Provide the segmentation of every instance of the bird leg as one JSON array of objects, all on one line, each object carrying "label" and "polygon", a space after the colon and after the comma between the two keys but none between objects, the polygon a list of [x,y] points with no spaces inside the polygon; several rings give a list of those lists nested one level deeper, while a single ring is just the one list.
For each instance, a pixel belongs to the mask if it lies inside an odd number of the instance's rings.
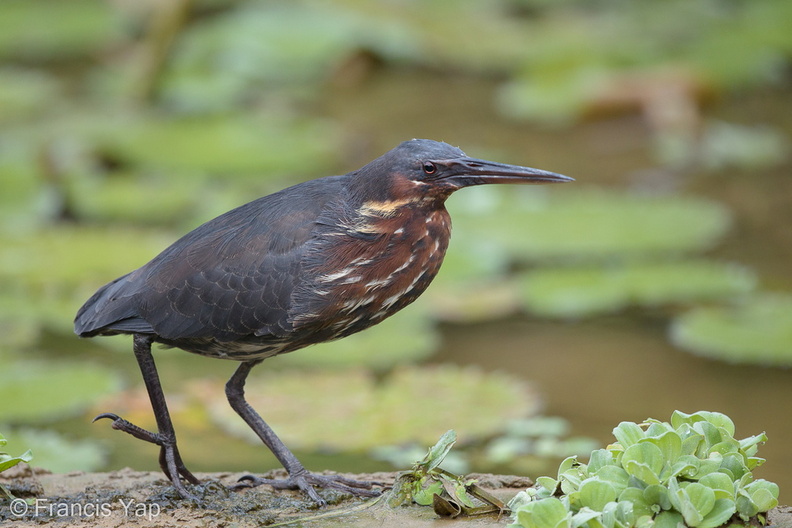
[{"label": "bird leg", "polygon": [[196,497],[187,491],[181,477],[193,484],[201,483],[186,467],[181,458],[177,447],[175,433],[152,354],[151,353],[152,337],[140,334],[134,334],[133,348],[149,395],[159,431],[155,433],[142,428],[112,413],[104,413],[97,416],[93,421],[105,418],[113,419],[112,428],[125,432],[137,438],[160,446],[159,464],[165,474],[183,498],[196,500]]},{"label": "bird leg", "polygon": [[289,475],[287,479],[268,479],[250,475],[243,476],[233,489],[258,486],[266,484],[278,489],[300,489],[319,505],[326,505],[326,501],[319,496],[314,487],[332,488],[358,496],[374,497],[381,493],[377,490],[371,490],[373,482],[360,481],[337,475],[319,475],[308,471],[245,399],[244,394],[245,381],[251,369],[262,360],[242,362],[226,385],[226,395],[231,406],[254,431],[286,469]]}]

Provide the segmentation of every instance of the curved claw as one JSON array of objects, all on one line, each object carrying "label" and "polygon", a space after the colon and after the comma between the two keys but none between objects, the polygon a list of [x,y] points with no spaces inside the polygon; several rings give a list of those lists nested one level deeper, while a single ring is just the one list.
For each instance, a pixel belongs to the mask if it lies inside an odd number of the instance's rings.
[{"label": "curved claw", "polygon": [[106,413],[102,413],[93,418],[92,423],[94,423],[99,420],[107,418],[108,419],[112,419],[113,421],[118,420],[121,418],[117,415],[113,413],[108,412]]}]

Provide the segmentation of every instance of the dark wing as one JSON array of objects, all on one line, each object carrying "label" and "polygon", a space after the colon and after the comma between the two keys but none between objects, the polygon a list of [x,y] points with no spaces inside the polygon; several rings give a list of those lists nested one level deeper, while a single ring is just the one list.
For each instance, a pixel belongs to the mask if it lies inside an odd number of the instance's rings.
[{"label": "dark wing", "polygon": [[343,177],[331,177],[306,182],[251,202],[209,221],[183,237],[144,266],[104,286],[80,309],[75,320],[75,332],[82,336],[121,333],[152,333],[169,340],[213,337],[225,342],[250,334],[284,336],[290,332],[289,312],[292,292],[301,279],[300,268],[303,252],[316,226],[316,221],[329,201],[340,196]]}]

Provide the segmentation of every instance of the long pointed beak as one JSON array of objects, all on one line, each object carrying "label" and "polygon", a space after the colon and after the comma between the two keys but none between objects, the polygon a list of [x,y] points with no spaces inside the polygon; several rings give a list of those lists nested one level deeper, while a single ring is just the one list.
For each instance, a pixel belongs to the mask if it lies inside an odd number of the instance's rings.
[{"label": "long pointed beak", "polygon": [[446,167],[446,174],[443,179],[451,182],[459,187],[496,183],[511,183],[534,184],[571,182],[575,179],[560,174],[528,167],[507,164],[472,158],[459,158],[448,160],[438,161],[437,165]]}]

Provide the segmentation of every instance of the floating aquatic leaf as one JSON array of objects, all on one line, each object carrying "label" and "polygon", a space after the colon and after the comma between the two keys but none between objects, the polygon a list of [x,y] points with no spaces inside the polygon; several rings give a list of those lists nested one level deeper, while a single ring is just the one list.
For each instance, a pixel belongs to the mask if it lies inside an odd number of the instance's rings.
[{"label": "floating aquatic leaf", "polygon": [[[697,528],[715,528],[725,523],[737,512],[744,521],[755,521],[752,517],[777,505],[778,485],[760,480],[754,481],[750,472],[748,451],[755,446],[753,437],[737,442],[732,436],[734,430],[732,421],[721,413],[702,411],[690,414],[675,411],[671,424],[649,419],[641,424],[623,422],[613,430],[619,442],[593,452],[588,466],[567,458],[558,469],[562,495],[557,494],[555,479],[544,477],[537,478],[538,486],[517,495],[510,505],[518,525],[524,528],[539,528],[539,521],[532,513],[539,504],[555,498],[548,508],[554,510],[560,504],[578,528],[644,528],[652,526],[675,528],[684,520],[684,525]],[[679,454],[684,451],[693,451],[682,440],[701,435],[696,454]],[[564,518],[560,509],[554,515],[559,519]]]},{"label": "floating aquatic leaf", "polygon": [[189,25],[182,34],[162,83],[161,96],[170,106],[190,111],[214,111],[236,107],[241,100],[279,98],[278,104],[283,106],[284,100],[303,99],[316,96],[322,86],[322,81],[331,76],[350,56],[363,47],[376,52],[390,44],[395,49],[412,47],[410,38],[384,19],[373,20],[362,13],[354,13],[338,4],[331,8],[319,2],[309,7],[301,3],[257,3],[243,2],[214,17],[209,17]]},{"label": "floating aquatic leaf", "polygon": [[23,445],[29,448],[34,455],[32,463],[35,467],[44,469],[57,473],[65,473],[73,471],[94,471],[99,469],[106,463],[106,448],[97,442],[89,440],[71,440],[56,431],[50,430],[21,428],[8,431],[8,437],[13,439],[16,445]]},{"label": "floating aquatic leaf", "polygon": [[[302,370],[254,373],[248,381],[246,395],[253,408],[266,409],[268,422],[288,445],[301,449],[328,449],[336,451],[352,451],[369,449],[375,446],[407,443],[411,441],[431,443],[451,426],[466,439],[482,438],[504,429],[508,421],[535,411],[536,401],[522,382],[502,374],[487,374],[475,369],[446,366],[401,367],[377,384],[372,374],[359,370],[316,372]],[[211,417],[229,432],[255,442],[260,441],[225,403],[222,383],[194,382],[192,394],[207,405]],[[311,420],[294,420],[307,413],[311,416]]]},{"label": "floating aquatic leaf", "polygon": [[142,226],[153,225],[173,224],[188,218],[196,221],[195,210],[201,211],[199,193],[203,194],[204,185],[209,186],[207,182],[194,182],[190,183],[177,179],[146,179],[137,174],[114,174],[101,180],[94,179],[75,182],[70,187],[74,197],[72,204],[75,214],[81,218],[92,222],[103,221],[126,222]]},{"label": "floating aquatic leaf", "polygon": [[26,361],[18,361],[0,368],[0,420],[5,423],[16,424],[39,424],[45,421],[60,419],[80,412],[90,406],[101,396],[117,390],[120,386],[120,378],[114,371],[93,365],[64,363],[49,363]]},{"label": "floating aquatic leaf", "polygon": [[364,332],[358,333],[341,340],[321,344],[301,351],[297,354],[287,354],[278,359],[276,367],[348,368],[358,366],[365,366],[380,371],[386,370],[398,364],[415,362],[431,355],[438,348],[440,337],[432,322],[424,311],[412,309],[401,312]]},{"label": "floating aquatic leaf", "polygon": [[655,445],[647,442],[640,442],[632,445],[625,450],[622,457],[622,464],[627,472],[632,476],[649,485],[660,483],[660,474],[664,464],[663,452]]},{"label": "floating aquatic leaf", "polygon": [[60,95],[61,85],[54,76],[40,70],[13,68],[4,67],[0,69],[0,123],[11,122],[20,119],[40,115],[55,104]]},{"label": "floating aquatic leaf", "polygon": [[53,60],[88,56],[96,53],[121,35],[120,19],[110,3],[93,0],[71,0],[67,2],[54,2],[30,0],[4,0],[0,5],[0,59]]},{"label": "floating aquatic leaf", "polygon": [[4,250],[0,255],[0,280],[7,279],[20,282],[34,288],[66,289],[78,285],[84,285],[93,289],[145,263],[165,247],[174,235],[161,231],[150,231],[128,228],[100,228],[84,226],[59,225],[36,233],[36,236],[22,236],[4,235],[0,240]]},{"label": "floating aquatic leaf", "polygon": [[246,115],[233,117],[173,118],[152,117],[128,119],[124,126],[109,128],[103,137],[96,138],[110,155],[133,165],[164,170],[176,170],[229,175],[250,174],[259,179],[265,176],[308,175],[334,161],[333,132],[325,122],[288,119],[273,115]]},{"label": "floating aquatic leaf", "polygon": [[643,430],[637,424],[630,422],[622,422],[612,431],[614,436],[619,442],[621,448],[626,449],[637,443],[645,437]]},{"label": "floating aquatic leaf", "polygon": [[705,165],[712,170],[722,170],[732,167],[739,167],[753,170],[782,163],[786,158],[789,152],[789,145],[785,138],[778,132],[766,126],[762,127],[747,127],[718,122],[708,124],[703,134],[703,143],[699,155]]},{"label": "floating aquatic leaf", "polygon": [[516,520],[518,524],[525,527],[542,528],[561,528],[569,525],[569,519],[570,515],[564,504],[557,498],[551,497],[543,500],[528,503],[517,511],[516,516]]},{"label": "floating aquatic leaf", "polygon": [[627,263],[604,267],[580,267],[539,269],[526,273],[521,280],[524,303],[531,311],[541,315],[557,317],[578,317],[611,312],[633,305],[651,307],[661,305],[727,298],[747,293],[755,288],[756,276],[743,266],[698,260],[662,263]]},{"label": "floating aquatic leaf", "polygon": [[519,295],[512,282],[502,279],[509,266],[509,256],[503,247],[476,232],[470,233],[458,229],[444,259],[443,266],[430,287],[419,302],[436,319],[461,323],[489,320],[518,312],[520,305]]},{"label": "floating aquatic leaf", "polygon": [[0,309],[0,319],[6,311],[6,319],[26,321],[37,332],[44,327],[68,333],[72,331],[72,321],[80,303],[104,283],[117,277],[144,263],[164,248],[173,236],[160,232],[150,232],[126,228],[97,228],[84,226],[61,225],[35,231],[35,237],[28,232],[0,234],[0,243],[3,247],[0,257],[0,298],[5,308]]},{"label": "floating aquatic leaf", "polygon": [[581,484],[579,490],[579,500],[582,507],[587,507],[596,510],[603,510],[607,503],[616,500],[618,494],[615,488],[608,482],[594,478],[584,480]]},{"label": "floating aquatic leaf", "polygon": [[678,196],[660,197],[591,189],[559,191],[533,188],[528,192],[519,188],[505,193],[495,190],[485,194],[493,197],[488,207],[467,208],[461,199],[452,205],[455,228],[499,243],[516,258],[532,261],[567,259],[576,261],[621,258],[659,254],[680,254],[710,248],[727,230],[730,224],[730,216],[726,208],[709,200]]},{"label": "floating aquatic leaf", "polygon": [[698,354],[737,363],[750,363],[785,366],[792,365],[792,297],[787,295],[760,294],[733,306],[721,307],[704,307],[696,308],[676,318],[672,324],[670,331],[671,339],[677,346]]}]

